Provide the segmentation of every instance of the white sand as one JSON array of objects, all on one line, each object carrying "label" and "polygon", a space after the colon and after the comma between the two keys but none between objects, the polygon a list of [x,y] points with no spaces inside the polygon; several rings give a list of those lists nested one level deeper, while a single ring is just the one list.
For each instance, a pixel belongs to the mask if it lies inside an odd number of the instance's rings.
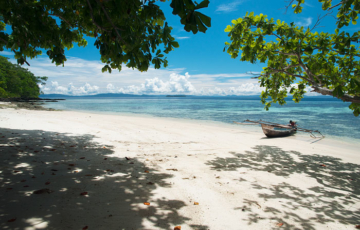
[{"label": "white sand", "polygon": [[[183,229],[315,229],[355,229],[355,225],[360,224],[360,144],[343,143],[327,139],[315,141],[309,137],[299,136],[271,139],[265,137],[260,128],[254,132],[235,125],[227,125],[218,123],[146,117],[106,115],[63,111],[59,112],[0,109],[0,185],[0,229],[83,229],[141,229],[173,229],[176,225]],[[37,194],[32,192],[46,187],[49,193]]]}]

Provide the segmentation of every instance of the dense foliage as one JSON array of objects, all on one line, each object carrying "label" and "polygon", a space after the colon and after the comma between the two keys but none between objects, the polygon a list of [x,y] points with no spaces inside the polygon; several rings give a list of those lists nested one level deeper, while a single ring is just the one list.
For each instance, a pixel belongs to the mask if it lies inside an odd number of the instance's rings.
[{"label": "dense foliage", "polygon": [[[292,23],[288,24],[279,20],[268,19],[266,15],[256,15],[247,13],[244,17],[233,21],[225,30],[230,38],[231,43],[226,42],[226,49],[233,59],[241,55],[240,61],[259,62],[268,64],[257,77],[261,86],[266,88],[261,95],[261,99],[267,109],[274,103],[285,104],[285,98],[289,91],[295,102],[299,102],[304,96],[306,86],[310,86],[314,92],[324,95],[331,95],[351,103],[349,107],[357,117],[360,113],[360,52],[359,48],[360,32],[356,31],[351,34],[342,30],[351,23],[356,25],[360,8],[360,0],[344,0],[332,6],[332,0],[319,0],[326,14],[319,18],[312,29],[299,27]],[[324,17],[333,9],[337,9],[337,28],[332,34],[314,31]],[[290,4],[296,13],[300,13],[305,0],[291,0]],[[266,101],[270,96],[272,101]]]},{"label": "dense foliage", "polygon": [[37,98],[40,93],[39,84],[44,84],[48,77],[38,77],[34,76],[34,74],[27,70],[16,64],[13,64],[7,60],[8,59],[0,55],[0,98]]},{"label": "dense foliage", "polygon": [[[70,49],[75,42],[80,46],[86,46],[87,42],[83,36],[96,37],[94,45],[100,50],[101,60],[105,65],[102,70],[111,72],[111,68],[121,70],[123,63],[128,67],[135,68],[141,71],[146,71],[152,63],[157,68],[168,66],[165,54],[180,46],[171,35],[172,29],[165,20],[165,15],[158,5],[159,1],[153,0],[123,0],[119,1],[103,0],[41,0],[35,1],[19,0],[0,1],[0,51],[5,48],[10,49],[15,53],[15,57],[20,64],[27,63],[27,57],[33,58],[42,53],[40,49],[45,49],[48,56],[56,65],[63,65],[66,60],[64,52],[65,48]],[[173,14],[178,15],[186,31],[192,31],[195,35],[198,31],[205,32],[211,25],[211,18],[197,11],[208,6],[210,0],[203,0],[199,4],[190,0],[172,0],[170,5],[173,9]],[[5,33],[6,24],[11,27],[11,33]]]}]

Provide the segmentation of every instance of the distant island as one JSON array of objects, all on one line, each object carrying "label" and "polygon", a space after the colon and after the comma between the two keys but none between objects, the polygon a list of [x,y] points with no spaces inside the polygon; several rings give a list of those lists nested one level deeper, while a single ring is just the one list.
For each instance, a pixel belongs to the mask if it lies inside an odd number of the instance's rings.
[{"label": "distant island", "polygon": [[166,95],[166,97],[186,97],[186,95]]}]

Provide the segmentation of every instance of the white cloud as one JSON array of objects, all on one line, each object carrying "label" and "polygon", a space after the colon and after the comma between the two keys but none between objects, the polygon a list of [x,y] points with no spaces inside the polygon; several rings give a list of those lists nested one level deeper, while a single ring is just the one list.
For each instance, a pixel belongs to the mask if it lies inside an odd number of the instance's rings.
[{"label": "white cloud", "polygon": [[216,12],[223,12],[227,13],[230,12],[237,11],[237,6],[241,5],[245,0],[237,0],[230,3],[227,3],[219,5],[216,10]]},{"label": "white cloud", "polygon": [[[69,57],[64,67],[58,66],[57,68],[48,58],[41,58],[29,60],[31,67],[26,67],[37,76],[48,76],[49,78],[46,85],[40,87],[45,94],[87,95],[102,93],[150,94],[160,95],[173,94],[204,95],[257,95],[261,93],[262,89],[259,85],[258,80],[250,79],[255,73],[251,74],[245,73],[234,73],[198,74],[191,75],[188,73],[180,74],[185,70],[181,68],[173,69],[169,68],[156,70],[152,67],[146,72],[141,72],[124,67],[121,72],[113,70],[112,74],[100,72],[103,65],[100,61],[90,61],[78,58]],[[319,95],[315,93],[307,93],[307,95]],[[10,59],[15,64],[16,60]],[[310,87],[307,91],[311,91]]]},{"label": "white cloud", "polygon": [[0,55],[9,56],[14,55],[14,53],[12,52],[4,51],[0,51]]},{"label": "white cloud", "polygon": [[306,27],[310,26],[312,23],[312,17],[308,17],[310,18],[303,18],[302,21],[299,21],[295,22],[296,25],[302,27],[300,26]]},{"label": "white cloud", "polygon": [[97,86],[92,86],[88,83],[87,83],[83,86],[77,87],[72,84],[74,83],[69,83],[67,87],[61,86],[56,82],[52,81],[50,85],[47,84],[44,86],[41,85],[40,88],[44,93],[45,94],[61,94],[77,96],[86,95],[91,95],[98,94],[99,92],[99,87]]},{"label": "white cloud", "polygon": [[184,37],[178,36],[174,36],[176,39],[181,40],[185,39],[189,39],[191,37],[183,36]]},{"label": "white cloud", "polygon": [[[180,94],[178,93],[185,94],[196,94],[196,89],[190,81],[189,82],[190,75],[187,73],[183,75],[172,73],[168,81],[164,81],[156,77],[151,79],[146,79],[145,82],[137,86],[136,85],[132,85],[125,87],[120,87],[115,91],[119,93],[132,94]],[[111,88],[111,91],[108,88],[108,92],[113,92],[113,88]]]}]

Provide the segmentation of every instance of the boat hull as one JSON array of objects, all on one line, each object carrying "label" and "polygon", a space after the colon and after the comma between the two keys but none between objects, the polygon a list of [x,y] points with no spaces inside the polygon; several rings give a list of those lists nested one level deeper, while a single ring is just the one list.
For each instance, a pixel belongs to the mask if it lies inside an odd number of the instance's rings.
[{"label": "boat hull", "polygon": [[296,133],[296,129],[288,129],[284,128],[280,129],[275,129],[275,127],[273,126],[268,125],[264,124],[261,124],[262,128],[263,131],[266,136],[271,138],[278,137],[283,137],[292,135]]}]

